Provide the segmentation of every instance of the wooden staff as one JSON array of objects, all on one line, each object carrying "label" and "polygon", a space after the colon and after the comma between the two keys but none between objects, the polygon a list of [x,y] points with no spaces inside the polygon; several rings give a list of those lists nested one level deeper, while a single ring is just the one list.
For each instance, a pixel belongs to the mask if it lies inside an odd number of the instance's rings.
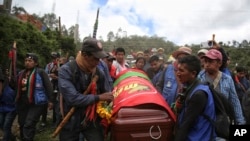
[{"label": "wooden staff", "polygon": [[[68,121],[75,111],[75,107],[72,107],[70,110],[60,123],[57,127],[55,131],[53,132],[52,137],[52,138],[56,137],[63,127]],[[87,88],[84,92],[83,94],[86,95],[90,90],[92,84],[97,82],[98,78],[98,77],[96,74],[92,79],[91,83],[89,84]]]},{"label": "wooden staff", "polygon": [[215,34],[212,34],[212,47],[217,46],[217,45],[215,41]]},{"label": "wooden staff", "polygon": [[93,34],[93,38],[97,38],[96,37],[98,26],[98,21],[99,13],[99,9],[98,7],[96,19],[94,26]]}]

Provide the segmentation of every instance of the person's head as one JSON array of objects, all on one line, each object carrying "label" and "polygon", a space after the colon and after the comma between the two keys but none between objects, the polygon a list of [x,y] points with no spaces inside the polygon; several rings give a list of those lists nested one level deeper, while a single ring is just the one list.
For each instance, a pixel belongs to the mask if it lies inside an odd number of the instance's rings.
[{"label": "person's head", "polygon": [[67,62],[67,58],[65,57],[60,57],[58,61],[60,66],[61,66]]},{"label": "person's head", "polygon": [[178,50],[174,51],[172,54],[173,57],[177,60],[185,56],[193,54],[192,53],[192,49],[188,47],[182,47],[178,48]]},{"label": "person's head", "polygon": [[144,55],[144,54],[142,51],[138,51],[136,54],[136,58],[141,57],[145,56]]},{"label": "person's head", "polygon": [[165,62],[163,56],[159,56],[159,60],[161,64],[165,64]]},{"label": "person's head", "polygon": [[204,67],[204,58],[201,58],[209,51],[206,49],[200,49],[197,53],[198,58],[200,59],[202,68]]},{"label": "person's head", "polygon": [[151,54],[150,49],[149,51],[148,49],[143,52],[144,53],[144,57],[147,62],[151,56]]},{"label": "person's head", "polygon": [[124,62],[125,55],[125,51],[124,48],[119,47],[119,49],[118,47],[115,51],[115,54],[117,62],[122,63]]},{"label": "person's head", "polygon": [[204,58],[204,68],[206,72],[210,73],[214,73],[218,71],[222,64],[222,56],[220,52],[221,51],[219,51],[216,49],[211,49],[201,58]]},{"label": "person's head", "polygon": [[246,73],[246,71],[245,67],[241,66],[237,66],[235,70],[236,70],[236,73],[239,78],[241,78],[245,77]]},{"label": "person's head", "polygon": [[83,43],[81,51],[81,54],[83,58],[88,65],[88,67],[92,68],[96,67],[99,63],[100,59],[107,57],[107,53],[105,53],[102,47],[102,46],[101,42],[93,38],[88,38],[84,40]]},{"label": "person's head", "polygon": [[136,59],[135,66],[138,70],[139,69],[143,70],[144,65],[145,67],[146,61],[144,57],[139,57]]},{"label": "person's head", "polygon": [[202,56],[203,56],[209,51],[206,49],[201,49],[197,52],[197,56],[200,58],[202,58]]},{"label": "person's head", "polygon": [[108,56],[104,58],[103,59],[103,60],[107,65],[109,69],[112,65],[114,60],[116,60],[116,59],[110,51],[108,54],[107,52]]},{"label": "person's head", "polygon": [[158,48],[160,49],[157,49],[158,54],[161,55],[164,53],[164,49],[162,48]]},{"label": "person's head", "polygon": [[193,55],[190,55],[183,57],[179,59],[176,73],[177,77],[179,81],[179,82],[184,83],[191,83],[195,80],[201,69],[201,66],[199,58]]},{"label": "person's head", "polygon": [[75,60],[74,56],[70,56],[68,60],[70,62],[74,61]]},{"label": "person's head", "polygon": [[32,69],[38,66],[38,56],[34,53],[27,53],[25,57],[25,63],[24,61],[25,65],[25,68],[29,70],[30,69]]},{"label": "person's head", "polygon": [[54,60],[58,59],[59,57],[60,59],[60,54],[57,52],[51,52],[51,58]]},{"label": "person's head", "polygon": [[150,57],[149,61],[150,65],[153,70],[154,71],[158,71],[161,65],[161,63],[159,59],[159,56],[158,55],[154,55]]}]

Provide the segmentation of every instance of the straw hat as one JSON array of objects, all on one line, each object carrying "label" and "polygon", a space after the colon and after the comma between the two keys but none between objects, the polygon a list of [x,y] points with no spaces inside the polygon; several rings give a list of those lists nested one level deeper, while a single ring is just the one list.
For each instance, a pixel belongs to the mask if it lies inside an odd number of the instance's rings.
[{"label": "straw hat", "polygon": [[190,55],[192,53],[192,49],[188,47],[180,47],[180,48],[172,53],[172,55],[175,59],[181,54],[185,54]]}]

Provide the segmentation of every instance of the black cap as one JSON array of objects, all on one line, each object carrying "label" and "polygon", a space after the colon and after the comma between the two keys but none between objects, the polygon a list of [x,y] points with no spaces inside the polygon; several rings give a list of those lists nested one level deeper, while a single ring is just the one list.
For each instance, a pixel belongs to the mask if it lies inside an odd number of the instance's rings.
[{"label": "black cap", "polygon": [[82,50],[80,51],[84,52],[88,52],[93,53],[91,54],[97,58],[104,58],[108,56],[107,53],[104,52],[102,46],[101,42],[93,38],[89,38],[85,40],[84,40],[82,48]]},{"label": "black cap", "polygon": [[26,54],[26,58],[28,58],[34,60],[34,62],[38,62],[38,56],[34,53],[28,53]]},{"label": "black cap", "polygon": [[57,52],[52,52],[51,55],[52,58],[59,58],[60,56],[61,55]]},{"label": "black cap", "polygon": [[106,54],[108,54],[107,59],[110,60],[116,60],[116,59],[110,51],[109,53]]}]

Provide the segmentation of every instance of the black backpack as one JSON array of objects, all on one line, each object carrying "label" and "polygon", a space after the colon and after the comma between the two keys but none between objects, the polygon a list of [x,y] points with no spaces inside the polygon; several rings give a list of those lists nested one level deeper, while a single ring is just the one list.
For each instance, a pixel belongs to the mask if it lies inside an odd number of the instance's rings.
[{"label": "black backpack", "polygon": [[[227,139],[229,138],[229,132],[230,126],[234,121],[235,117],[234,116],[234,112],[233,108],[231,104],[228,100],[222,93],[218,92],[214,89],[213,85],[208,83],[208,82],[203,83],[207,85],[208,85],[213,96],[215,106],[216,120],[217,121],[212,120],[208,115],[203,115],[204,117],[210,121],[215,128],[215,131],[218,137],[224,138]],[[211,136],[212,138],[212,135]]]},{"label": "black backpack", "polygon": [[243,96],[242,99],[242,108],[245,119],[246,120],[246,124],[250,124],[250,87]]}]

